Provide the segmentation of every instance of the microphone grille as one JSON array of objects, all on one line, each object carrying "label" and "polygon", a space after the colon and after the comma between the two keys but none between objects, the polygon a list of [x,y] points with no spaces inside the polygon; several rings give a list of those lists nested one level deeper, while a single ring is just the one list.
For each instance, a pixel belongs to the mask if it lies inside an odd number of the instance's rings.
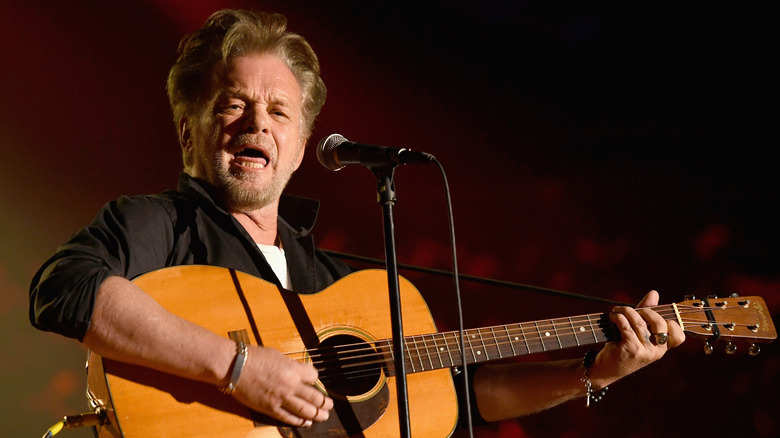
[{"label": "microphone grille", "polygon": [[345,167],[339,163],[336,156],[336,150],[338,146],[347,141],[347,139],[341,135],[334,133],[320,140],[317,147],[317,155],[318,159],[323,166],[330,170],[335,171]]}]

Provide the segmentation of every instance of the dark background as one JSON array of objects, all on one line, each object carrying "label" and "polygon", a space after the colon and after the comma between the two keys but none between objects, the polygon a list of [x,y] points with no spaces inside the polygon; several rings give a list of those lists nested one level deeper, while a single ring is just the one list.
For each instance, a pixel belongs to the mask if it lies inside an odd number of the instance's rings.
[{"label": "dark background", "polygon": [[[453,202],[460,268],[465,273],[565,290],[634,303],[649,289],[660,290],[663,302],[679,301],[685,293],[762,295],[778,321],[780,281],[778,274],[777,145],[770,131],[770,115],[776,120],[776,49],[769,39],[773,16],[764,6],[691,2],[611,2],[514,1],[432,2],[173,1],[79,2],[9,0],[0,15],[0,177],[0,331],[2,395],[0,430],[3,436],[39,436],[63,416],[84,410],[83,348],[75,342],[34,330],[27,321],[26,289],[37,267],[74,231],[88,222],[102,204],[121,195],[157,192],[174,186],[182,165],[163,85],[181,35],[198,27],[210,13],[223,7],[249,7],[286,14],[292,30],[305,35],[319,55],[329,94],[302,167],[289,187],[290,192],[324,201],[315,236],[324,248],[382,258],[381,218],[372,174],[358,165],[333,174],[318,164],[312,146],[332,131],[361,142],[424,150],[437,156],[447,170]],[[587,411],[581,399],[533,416],[478,428],[478,437],[713,436],[778,436],[779,344],[765,345],[760,356],[724,355],[722,346],[706,357],[698,340],[691,339],[660,362],[613,385],[606,399]],[[400,262],[451,270],[443,183],[434,166],[405,166],[396,171],[396,228]],[[608,310],[608,305],[467,283],[462,284],[467,328]],[[427,299],[440,330],[457,329],[451,280],[406,272]],[[530,360],[582,355],[572,350]],[[62,436],[92,436],[85,431],[63,431]]]}]

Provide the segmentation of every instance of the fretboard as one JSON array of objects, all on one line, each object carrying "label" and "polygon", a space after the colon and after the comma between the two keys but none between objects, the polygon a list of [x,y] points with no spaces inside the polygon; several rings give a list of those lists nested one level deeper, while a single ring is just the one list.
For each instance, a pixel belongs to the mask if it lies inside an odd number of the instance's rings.
[{"label": "fretboard", "polygon": [[[585,315],[471,329],[464,331],[465,363],[469,364],[509,358],[538,353],[605,342],[615,340],[617,336],[613,326],[606,313]],[[460,335],[458,331],[453,331],[405,337],[406,373],[413,373],[463,365],[460,352]]]}]

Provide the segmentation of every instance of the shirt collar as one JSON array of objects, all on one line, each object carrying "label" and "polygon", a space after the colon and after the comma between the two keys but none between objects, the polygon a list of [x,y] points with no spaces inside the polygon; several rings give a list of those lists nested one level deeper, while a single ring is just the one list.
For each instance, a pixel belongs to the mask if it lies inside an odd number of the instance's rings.
[{"label": "shirt collar", "polygon": [[[316,200],[287,194],[283,194],[280,199],[279,208],[279,222],[290,229],[295,234],[300,237],[306,236],[312,229],[316,220],[319,208],[320,202]],[[178,183],[178,190],[198,197],[213,205],[226,214],[229,214],[208,189],[204,181],[192,177],[185,173],[181,173]]]}]

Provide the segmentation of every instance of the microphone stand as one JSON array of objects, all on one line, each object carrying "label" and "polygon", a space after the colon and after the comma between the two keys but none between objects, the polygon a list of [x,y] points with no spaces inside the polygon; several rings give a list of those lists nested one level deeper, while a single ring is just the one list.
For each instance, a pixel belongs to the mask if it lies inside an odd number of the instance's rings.
[{"label": "microphone stand", "polygon": [[393,347],[399,422],[400,437],[411,437],[410,428],[405,359],[405,353],[400,296],[398,266],[396,253],[393,216],[393,209],[396,199],[393,178],[394,169],[397,164],[370,165],[369,168],[377,178],[378,203],[382,204],[385,245],[385,259],[388,281],[393,339]]}]

